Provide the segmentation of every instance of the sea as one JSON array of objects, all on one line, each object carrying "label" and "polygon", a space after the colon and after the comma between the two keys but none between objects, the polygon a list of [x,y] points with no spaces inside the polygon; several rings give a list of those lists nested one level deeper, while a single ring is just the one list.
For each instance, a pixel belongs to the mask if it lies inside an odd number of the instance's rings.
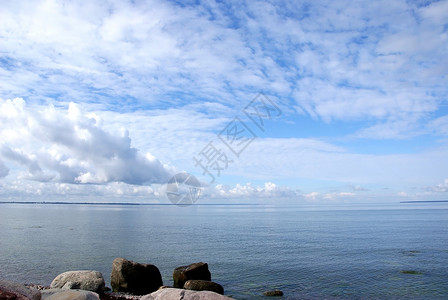
[{"label": "sea", "polygon": [[159,268],[165,285],[172,285],[172,272],[176,267],[196,262],[207,262],[214,281],[223,286],[227,295],[237,299],[267,299],[262,292],[277,289],[284,291],[283,299],[448,299],[448,203],[340,204],[328,205],[193,205],[186,207],[171,205],[84,204],[37,204],[1,203],[0,208],[0,279],[29,283],[47,285],[60,273],[72,270],[94,270],[101,271],[109,287],[112,263],[115,258],[121,257],[138,262],[154,264]]}]

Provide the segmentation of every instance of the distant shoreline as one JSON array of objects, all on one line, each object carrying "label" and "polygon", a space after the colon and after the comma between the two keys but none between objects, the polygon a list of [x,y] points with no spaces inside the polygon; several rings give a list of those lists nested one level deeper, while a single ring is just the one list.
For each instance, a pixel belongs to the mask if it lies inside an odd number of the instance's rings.
[{"label": "distant shoreline", "polygon": [[[52,201],[48,202],[49,201],[9,201],[1,202],[0,200],[0,204],[34,204],[57,205],[113,205],[136,206],[177,206],[176,204],[168,203],[143,203],[121,202],[69,202],[55,201],[57,202]],[[264,204],[250,203],[219,203],[215,204],[209,203],[195,203],[187,206],[245,206],[262,205]]]},{"label": "distant shoreline", "polygon": [[418,200],[414,201],[400,201],[400,203],[444,203],[448,202],[448,200]]}]

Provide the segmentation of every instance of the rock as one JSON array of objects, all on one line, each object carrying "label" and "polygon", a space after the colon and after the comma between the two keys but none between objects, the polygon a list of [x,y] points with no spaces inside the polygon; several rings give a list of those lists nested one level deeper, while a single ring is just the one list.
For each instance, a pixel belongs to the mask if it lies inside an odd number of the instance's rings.
[{"label": "rock", "polygon": [[58,288],[54,288],[54,289],[43,290],[42,293],[42,300],[98,300],[100,299],[98,294],[94,292],[85,290],[73,289]]},{"label": "rock", "polygon": [[156,291],[161,286],[163,286],[162,278],[159,270],[156,266],[149,264],[142,264],[127,260],[123,258],[117,258],[113,261],[111,277],[111,285],[114,292],[124,292],[139,295],[144,295]]},{"label": "rock", "polygon": [[184,289],[190,290],[203,291],[211,291],[220,294],[224,294],[224,288],[219,284],[211,281],[199,280],[187,280],[184,285]]},{"label": "rock", "polygon": [[27,287],[25,285],[13,282],[0,280],[0,299],[11,300],[41,300],[41,292],[38,290],[33,288]]},{"label": "rock", "polygon": [[284,295],[282,291],[280,290],[274,290],[270,291],[267,291],[263,293],[266,296],[282,296]]},{"label": "rock", "polygon": [[152,293],[148,295],[143,296],[140,300],[177,300],[181,299],[186,300],[229,300],[234,299],[214,292],[208,291],[196,291],[188,290],[173,288],[165,288]]},{"label": "rock", "polygon": [[211,274],[208,269],[208,263],[199,262],[198,263],[194,263],[187,266],[178,267],[174,270],[173,274],[174,288],[183,288],[186,281],[191,280],[204,280],[211,281]]},{"label": "rock", "polygon": [[101,273],[97,271],[68,271],[70,272],[65,272],[57,276],[51,283],[50,288],[75,289],[85,290],[100,293],[104,292],[105,286],[105,282],[103,277]]}]

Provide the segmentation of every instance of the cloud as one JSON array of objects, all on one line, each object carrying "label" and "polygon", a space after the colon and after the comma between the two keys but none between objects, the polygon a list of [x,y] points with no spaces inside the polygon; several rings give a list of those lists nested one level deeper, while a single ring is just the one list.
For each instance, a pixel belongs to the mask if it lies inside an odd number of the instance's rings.
[{"label": "cloud", "polygon": [[340,192],[322,193],[314,191],[312,192],[303,194],[303,196],[306,202],[313,203],[318,203],[339,202],[348,202],[348,199],[352,198],[356,196],[358,196],[354,193],[350,192]]},{"label": "cloud", "polygon": [[359,185],[348,185],[355,191],[368,191],[370,190],[366,188]]},{"label": "cloud", "polygon": [[22,177],[27,179],[39,181],[43,182],[47,182],[53,179],[55,175],[47,174],[42,170],[37,161],[34,155],[30,155],[31,157],[26,156],[28,155],[23,154],[18,150],[14,150],[10,148],[6,145],[2,145],[0,153],[6,159],[18,162],[18,163],[27,167],[29,173]]},{"label": "cloud", "polygon": [[46,101],[93,103],[103,110],[135,110],[150,105],[164,108],[192,103],[197,106],[204,102],[238,107],[242,99],[262,90],[281,99],[283,106],[295,105],[297,110],[327,122],[368,120],[368,124],[360,124],[356,136],[364,138],[404,138],[423,134],[413,126],[424,124],[446,98],[447,53],[444,14],[447,6],[445,1],[430,3],[422,7],[405,1],[395,1],[393,5],[384,1],[338,2],[292,3],[286,0],[273,3],[258,1],[226,5],[213,1],[196,5],[184,5],[163,1],[144,2],[86,1],[63,4],[56,1],[46,1],[42,3],[10,1],[2,4],[0,15],[1,42],[4,50],[0,56],[1,95],[5,98],[24,97],[31,103]]},{"label": "cloud", "polygon": [[7,168],[4,164],[2,160],[0,160],[0,178],[6,177],[9,173],[9,168]]},{"label": "cloud", "polygon": [[[226,174],[244,177],[244,182],[255,179],[265,181],[292,180],[295,187],[304,185],[303,180],[325,180],[364,185],[371,182],[420,182],[427,185],[445,178],[446,149],[433,141],[421,147],[433,149],[418,153],[381,155],[358,153],[340,139],[387,140],[410,140],[427,135],[446,138],[446,77],[448,66],[446,23],[447,1],[418,3],[407,1],[318,1],[310,2],[278,1],[250,1],[225,4],[214,0],[199,4],[168,1],[79,1],[67,3],[50,0],[42,2],[22,1],[4,1],[0,6],[0,45],[0,98],[14,100],[2,101],[0,137],[3,141],[0,174],[8,174],[6,178],[30,179],[54,183],[98,183],[121,182],[130,183],[163,182],[171,171],[161,160],[184,170],[193,169],[192,159],[238,111],[260,91],[277,99],[284,113],[284,122],[275,128],[271,138],[258,138],[242,159],[234,163]],[[315,120],[316,128],[307,133],[292,127],[282,130],[285,122],[301,124]],[[330,134],[320,122],[326,122],[338,136],[322,139]],[[337,131],[340,125],[345,128],[343,133]]]},{"label": "cloud", "polygon": [[277,182],[282,179],[294,179],[300,188],[302,181],[311,180],[326,181],[360,185],[372,184],[376,185],[405,184],[424,186],[446,177],[446,172],[448,165],[447,149],[443,145],[432,149],[414,153],[394,153],[390,154],[358,153],[332,143],[316,139],[280,138],[258,138],[251,143],[238,160],[229,166],[228,174],[243,176],[252,180],[260,180],[268,178]]},{"label": "cloud", "polygon": [[444,182],[431,187],[427,187],[426,190],[429,191],[433,192],[442,193],[448,192],[448,179],[445,179]]},{"label": "cloud", "polygon": [[427,128],[429,132],[433,132],[440,135],[444,136],[448,136],[448,115],[446,115],[438,118],[434,119],[428,123],[428,128]]},{"label": "cloud", "polygon": [[100,128],[97,116],[83,113],[78,105],[71,102],[66,113],[52,106],[46,107],[27,107],[23,99],[18,98],[11,100],[0,100],[0,120],[2,124],[0,131],[0,136],[3,140],[1,152],[4,159],[16,162],[26,167],[28,171],[24,178],[45,182],[53,179],[59,182],[76,183],[96,183],[119,182],[134,184],[165,183],[174,170],[165,166],[150,154],[144,155],[131,146],[131,140],[127,131],[123,129],[119,132],[110,133]]},{"label": "cloud", "polygon": [[338,200],[341,198],[347,198],[356,196],[356,194],[355,193],[347,192],[335,192],[331,193],[328,193],[324,194],[322,198],[325,200],[328,200],[333,201]]},{"label": "cloud", "polygon": [[318,192],[312,192],[304,194],[304,199],[305,197],[306,201],[310,202],[314,202],[318,200],[320,195],[320,193]]},{"label": "cloud", "polygon": [[268,199],[274,202],[277,200],[287,198],[285,199],[293,200],[297,198],[299,194],[299,192],[286,187],[279,186],[274,183],[270,182],[265,182],[263,186],[255,186],[250,183],[244,185],[238,184],[232,187],[227,185],[219,184],[212,188],[205,191],[206,193],[205,195],[212,198],[225,199],[229,198],[240,199]]}]

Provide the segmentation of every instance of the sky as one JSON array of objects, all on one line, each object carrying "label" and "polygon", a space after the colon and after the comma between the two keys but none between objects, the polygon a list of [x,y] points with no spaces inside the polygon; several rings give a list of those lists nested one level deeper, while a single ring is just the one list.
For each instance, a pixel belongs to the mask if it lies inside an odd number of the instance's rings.
[{"label": "sky", "polygon": [[188,172],[201,182],[201,203],[364,203],[418,200],[442,200],[448,197],[448,1],[321,1],[83,1],[0,1],[0,201],[44,201],[168,203],[165,186],[176,173]]}]

